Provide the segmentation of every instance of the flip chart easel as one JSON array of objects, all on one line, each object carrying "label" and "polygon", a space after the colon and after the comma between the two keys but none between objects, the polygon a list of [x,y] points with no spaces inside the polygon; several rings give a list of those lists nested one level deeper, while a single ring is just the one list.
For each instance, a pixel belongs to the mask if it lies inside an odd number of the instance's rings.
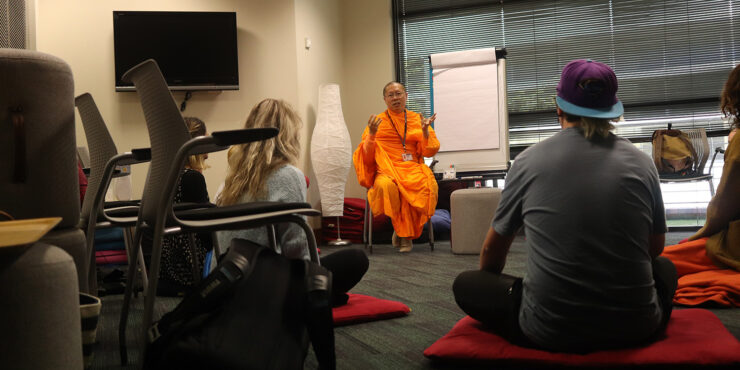
[{"label": "flip chart easel", "polygon": [[430,94],[432,105],[432,112],[437,114],[434,129],[441,143],[440,150],[434,158],[439,162],[435,167],[435,172],[440,173],[454,164],[458,176],[468,173],[480,173],[507,170],[509,162],[508,121],[506,86],[506,50],[489,48],[430,55]]}]

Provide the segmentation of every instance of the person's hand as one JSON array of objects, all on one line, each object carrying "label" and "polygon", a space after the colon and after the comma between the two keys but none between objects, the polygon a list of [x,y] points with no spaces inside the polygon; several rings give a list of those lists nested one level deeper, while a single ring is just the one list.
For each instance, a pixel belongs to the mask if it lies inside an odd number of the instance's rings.
[{"label": "person's hand", "polygon": [[380,124],[382,121],[382,119],[374,115],[371,115],[368,122],[367,127],[368,125],[369,134],[374,136],[376,133]]},{"label": "person's hand", "polygon": [[432,117],[426,118],[422,117],[421,128],[422,126],[423,134],[426,136],[424,137],[428,136],[428,130],[431,124],[435,121],[436,117],[436,113],[431,116]]}]

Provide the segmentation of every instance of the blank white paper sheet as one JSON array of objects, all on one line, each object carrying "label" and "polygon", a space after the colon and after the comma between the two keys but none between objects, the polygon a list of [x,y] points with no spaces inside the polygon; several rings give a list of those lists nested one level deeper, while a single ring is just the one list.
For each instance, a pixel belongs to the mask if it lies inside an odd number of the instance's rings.
[{"label": "blank white paper sheet", "polygon": [[500,145],[499,125],[498,76],[495,48],[445,53],[430,55],[433,83],[433,110],[438,115],[433,126],[440,141],[440,152],[486,149],[498,149]]}]

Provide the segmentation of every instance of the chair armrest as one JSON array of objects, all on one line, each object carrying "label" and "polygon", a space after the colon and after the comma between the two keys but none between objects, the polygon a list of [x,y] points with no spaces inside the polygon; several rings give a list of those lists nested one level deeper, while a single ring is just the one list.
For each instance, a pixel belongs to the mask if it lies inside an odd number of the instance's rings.
[{"label": "chair armrest", "polygon": [[125,163],[121,165],[123,165],[140,163],[147,162],[151,161],[151,148],[138,148],[136,149],[132,149],[131,152],[132,155],[131,160],[135,162]]},{"label": "chair armrest", "polygon": [[173,165],[167,177],[165,188],[169,194],[162,198],[161,203],[158,205],[159,209],[166,209],[169,218],[176,219],[172,205],[180,172],[188,156],[197,154],[208,153],[228,149],[229,145],[258,141],[276,136],[279,130],[275,128],[260,128],[258,129],[244,129],[214,132],[209,136],[202,136],[196,137],[184,143],[177,152],[173,160]]},{"label": "chair armrest", "polygon": [[716,147],[715,150],[714,154],[710,163],[708,174],[711,175],[712,168],[715,161],[716,157],[719,153],[725,153],[725,150],[720,147]]},{"label": "chair armrest", "polygon": [[250,129],[244,129],[223,131],[213,132],[212,135],[214,139],[214,143],[218,145],[226,146],[264,140],[274,137],[278,134],[279,130],[276,128],[254,128]]},{"label": "chair armrest", "polygon": [[224,150],[233,145],[259,141],[274,137],[278,134],[279,130],[276,128],[258,128],[254,129],[244,129],[221,131],[214,132],[209,136],[203,136],[194,138],[185,143],[181,149],[185,149],[188,155],[192,155],[215,152]]},{"label": "chair armrest", "polygon": [[[126,176],[130,173],[119,171],[116,167],[146,162],[151,161],[151,152],[148,147],[143,149],[135,149],[130,152],[118,154],[109,159],[104,168],[99,187],[97,193],[94,195],[93,208],[90,215],[89,225],[93,227],[97,219],[98,211],[103,209],[105,194],[107,193],[112,177]],[[139,155],[133,153],[135,150]],[[94,228],[88,230],[91,232]]]}]

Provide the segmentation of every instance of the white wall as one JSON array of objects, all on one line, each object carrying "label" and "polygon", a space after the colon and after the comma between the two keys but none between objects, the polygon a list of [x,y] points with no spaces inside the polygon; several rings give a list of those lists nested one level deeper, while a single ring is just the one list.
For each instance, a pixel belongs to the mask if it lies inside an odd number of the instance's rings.
[{"label": "white wall", "polygon": [[[202,118],[210,131],[240,128],[252,106],[262,99],[268,97],[282,98],[294,105],[298,102],[294,11],[293,0],[208,0],[165,0],[155,1],[133,0],[76,0],[72,1],[52,0],[39,0],[37,12],[37,50],[59,56],[70,64],[75,78],[75,94],[90,92],[94,97],[120,152],[149,145],[144,121],[136,92],[114,92],[114,76],[112,10],[119,10],[237,11],[237,17],[240,72],[240,90],[219,92],[195,92],[184,113]],[[208,161],[211,168],[205,171],[209,194],[213,195],[225,176],[226,166],[225,152],[211,154]],[[142,166],[133,170],[134,194],[141,194],[147,170]],[[85,145],[83,128],[78,124],[78,145]],[[174,92],[174,96],[178,103],[184,98],[184,92]]]},{"label": "white wall", "polygon": [[[302,153],[299,166],[311,178],[313,185],[309,189],[309,201],[316,207],[320,207],[315,177],[310,167],[310,138],[315,123],[319,85],[330,82],[340,83],[344,114],[354,148],[358,145],[368,117],[385,109],[381,94],[382,87],[394,77],[391,7],[391,0],[162,0],[158,1],[130,0],[37,0],[36,39],[37,50],[58,56],[69,63],[74,74],[76,95],[89,91],[94,97],[120,152],[149,145],[144,120],[136,93],[114,91],[112,10],[237,11],[240,73],[240,91],[194,92],[184,114],[201,117],[211,131],[241,128],[250,108],[264,97],[283,98],[293,105],[304,120],[302,135]],[[209,193],[214,195],[226,172],[226,157],[224,152],[211,154],[207,163],[212,167],[205,171]],[[363,198],[366,191],[357,183],[354,171],[350,169],[346,195]],[[134,196],[141,193],[146,174],[145,165],[133,170]],[[82,126],[77,124],[78,145],[86,145]],[[304,41],[307,36],[312,39],[312,47],[305,50]],[[182,101],[184,93],[175,91],[174,96],[178,103]]]},{"label": "white wall", "polygon": [[[296,108],[304,122],[302,133],[301,167],[309,178],[311,185],[308,190],[308,200],[316,210],[321,208],[316,176],[311,166],[310,151],[311,138],[315,124],[318,108],[318,90],[320,85],[328,83],[337,83],[343,89],[342,72],[343,65],[339,5],[339,0],[295,0],[296,27],[295,42],[297,59],[298,93],[298,104]],[[318,218],[313,218],[314,228],[319,228]],[[311,44],[310,48],[306,48],[305,38],[310,39]]]},{"label": "white wall", "polygon": [[[352,139],[353,149],[359,145],[363,131],[370,115],[380,113],[386,109],[382,94],[382,89],[386,83],[395,80],[391,4],[391,0],[345,0],[341,4],[343,43],[344,81],[343,97],[345,119]],[[346,193],[348,197],[364,198],[366,190],[359,185],[354,171],[350,171]]]}]

